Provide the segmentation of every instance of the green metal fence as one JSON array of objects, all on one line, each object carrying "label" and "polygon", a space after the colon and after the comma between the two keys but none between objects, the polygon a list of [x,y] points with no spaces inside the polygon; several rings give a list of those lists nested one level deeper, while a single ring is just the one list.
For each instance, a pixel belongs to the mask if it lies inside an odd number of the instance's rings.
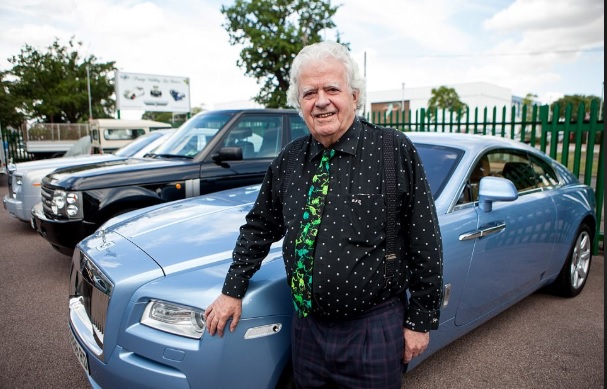
[{"label": "green metal fence", "polygon": [[428,111],[422,108],[414,112],[408,111],[394,111],[389,114],[374,112],[365,115],[369,121],[377,124],[396,128],[403,131],[418,131],[454,133],[468,133],[506,137],[527,143],[539,149],[564,165],[577,176],[580,181],[594,188],[597,207],[596,215],[597,223],[594,251],[598,252],[599,246],[604,244],[604,137],[604,118],[599,116],[599,103],[593,100],[589,111],[582,103],[578,107],[577,117],[583,120],[573,120],[572,105],[565,106],[564,117],[552,112],[561,112],[558,106],[523,106],[518,116],[515,107],[474,109],[461,112],[452,112],[445,110]]}]

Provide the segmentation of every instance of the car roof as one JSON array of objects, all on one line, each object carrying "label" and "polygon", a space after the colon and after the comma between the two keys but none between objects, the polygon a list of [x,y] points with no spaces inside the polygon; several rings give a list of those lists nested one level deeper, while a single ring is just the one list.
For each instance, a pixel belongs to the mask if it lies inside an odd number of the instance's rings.
[{"label": "car roof", "polygon": [[537,152],[538,150],[521,142],[498,136],[477,134],[457,133],[418,132],[406,132],[406,135],[415,143],[423,143],[438,144],[449,147],[453,147],[461,149],[467,152],[476,152],[483,149],[496,148],[504,147],[505,148],[515,148],[524,150]]}]

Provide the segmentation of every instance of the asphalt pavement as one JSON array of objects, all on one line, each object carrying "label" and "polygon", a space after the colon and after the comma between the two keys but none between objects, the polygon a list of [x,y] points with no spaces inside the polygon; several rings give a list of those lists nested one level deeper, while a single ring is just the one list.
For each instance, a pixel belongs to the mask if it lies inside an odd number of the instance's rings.
[{"label": "asphalt pavement", "polygon": [[[479,388],[556,389],[561,388],[584,389],[604,388],[604,254],[593,258],[589,280],[583,292],[576,298],[566,299],[539,292],[534,294],[432,356],[408,373],[403,380],[403,387],[409,389],[472,389]],[[10,216],[4,209],[0,209],[0,389],[35,388],[89,388],[88,381],[69,345],[68,314],[68,279],[70,259],[57,252],[25,223]],[[0,175],[0,198],[7,193],[6,175]]]}]

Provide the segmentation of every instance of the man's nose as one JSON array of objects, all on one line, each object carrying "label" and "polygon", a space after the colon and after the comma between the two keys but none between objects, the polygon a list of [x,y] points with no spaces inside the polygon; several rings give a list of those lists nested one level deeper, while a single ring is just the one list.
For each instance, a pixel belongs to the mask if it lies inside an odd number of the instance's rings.
[{"label": "man's nose", "polygon": [[316,101],[316,106],[321,108],[325,107],[330,104],[330,102],[329,95],[326,93],[322,91],[321,91],[318,93],[318,97]]}]

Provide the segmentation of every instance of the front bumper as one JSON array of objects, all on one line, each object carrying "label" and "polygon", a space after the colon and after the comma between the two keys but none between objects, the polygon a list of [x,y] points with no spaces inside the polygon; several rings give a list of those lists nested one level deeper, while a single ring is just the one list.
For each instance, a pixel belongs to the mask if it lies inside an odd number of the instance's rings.
[{"label": "front bumper", "polygon": [[[95,347],[90,348],[92,337],[89,323],[78,314],[76,305],[70,304],[69,325],[71,333],[78,344],[76,356],[82,351],[86,356],[85,371],[92,388],[105,388],[157,389],[166,388],[184,389],[231,388],[252,388],[267,389],[274,388],[281,372],[290,356],[289,339],[290,327],[286,322],[280,340],[273,337],[244,340],[243,336],[248,326],[257,326],[278,321],[285,322],[291,318],[277,316],[269,318],[241,321],[235,332],[228,332],[223,338],[207,336],[201,340],[186,339],[152,329],[139,324],[123,325],[116,335],[120,345],[109,339],[101,356],[96,355]],[[127,310],[134,310],[137,317],[141,314],[143,307],[136,307],[134,303],[128,303]],[[240,374],[234,374],[234,366],[238,366]],[[132,322],[132,317],[126,321]]]},{"label": "front bumper", "polygon": [[3,199],[3,203],[4,207],[8,212],[12,216],[17,218],[23,221],[29,221],[29,216],[24,214],[23,205],[21,201],[13,198],[9,197],[9,195],[5,195]]},{"label": "front bumper", "polygon": [[32,207],[31,216],[31,223],[33,228],[58,251],[66,255],[71,256],[77,243],[94,232],[96,228],[95,224],[82,220],[72,220],[50,219],[46,217],[42,209],[42,204],[40,203]]}]

